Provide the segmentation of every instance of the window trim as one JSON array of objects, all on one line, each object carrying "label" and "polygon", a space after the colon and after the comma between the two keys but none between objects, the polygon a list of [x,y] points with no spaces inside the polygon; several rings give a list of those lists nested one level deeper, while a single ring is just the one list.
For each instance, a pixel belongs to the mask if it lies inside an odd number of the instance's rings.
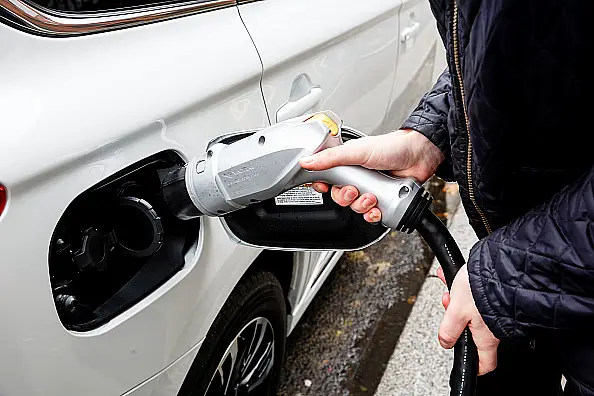
[{"label": "window trim", "polygon": [[155,5],[143,8],[125,9],[93,13],[78,13],[54,11],[38,6],[33,6],[22,0],[0,0],[0,7],[6,11],[25,27],[38,34],[65,37],[83,35],[142,25],[230,7],[238,5],[236,0],[192,0],[180,3]]}]

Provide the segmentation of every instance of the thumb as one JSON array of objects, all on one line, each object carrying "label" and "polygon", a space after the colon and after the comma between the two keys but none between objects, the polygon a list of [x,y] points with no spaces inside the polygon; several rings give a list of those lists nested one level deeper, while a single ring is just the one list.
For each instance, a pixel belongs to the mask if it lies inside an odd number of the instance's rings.
[{"label": "thumb", "polygon": [[468,323],[456,310],[453,302],[451,302],[445,314],[439,329],[438,339],[441,346],[446,349],[450,349],[453,347]]},{"label": "thumb", "polygon": [[[311,170],[324,170],[338,166],[345,165],[364,165],[367,161],[372,151],[372,145],[359,143],[368,143],[366,142],[358,142],[357,140],[363,140],[367,138],[361,138],[354,141],[350,141],[342,145],[326,149],[315,154],[309,157],[302,158],[300,163],[303,168]],[[349,144],[352,142],[359,144]]]}]

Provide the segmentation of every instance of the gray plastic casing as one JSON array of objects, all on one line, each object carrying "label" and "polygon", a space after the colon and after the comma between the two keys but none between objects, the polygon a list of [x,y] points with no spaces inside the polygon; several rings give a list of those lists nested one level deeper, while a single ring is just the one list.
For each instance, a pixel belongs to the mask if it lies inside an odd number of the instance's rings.
[{"label": "gray plastic casing", "polygon": [[[251,204],[273,198],[290,189],[303,184],[319,181],[338,186],[351,185],[357,187],[360,193],[373,193],[378,199],[377,207],[382,211],[382,223],[388,228],[396,228],[421,186],[414,179],[392,177],[380,172],[357,166],[340,166],[322,171],[309,171],[302,168],[299,163],[300,159],[326,149],[343,144],[340,133],[334,136],[326,125],[320,121],[307,120],[313,115],[308,115],[276,124],[230,144],[218,143],[211,145],[205,155],[196,157],[187,165],[185,178],[188,193],[192,201],[201,212],[209,216],[221,216],[246,207]],[[324,111],[338,126],[339,132],[342,126],[341,120],[332,112]]]}]

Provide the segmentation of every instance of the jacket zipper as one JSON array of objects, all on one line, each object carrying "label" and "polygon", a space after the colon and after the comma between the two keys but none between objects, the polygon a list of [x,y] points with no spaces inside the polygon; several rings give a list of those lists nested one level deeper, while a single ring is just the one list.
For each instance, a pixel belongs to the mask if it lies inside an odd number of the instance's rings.
[{"label": "jacket zipper", "polygon": [[459,55],[458,24],[458,5],[456,0],[453,0],[453,34],[454,60],[459,87],[461,94],[462,105],[465,122],[465,129],[468,141],[467,150],[467,177],[469,198],[482,219],[483,224],[487,232],[491,234],[492,230],[489,222],[486,216],[477,203],[475,198],[474,191],[472,169],[472,145],[470,137],[469,121],[466,109],[465,98],[465,94],[462,77]]}]

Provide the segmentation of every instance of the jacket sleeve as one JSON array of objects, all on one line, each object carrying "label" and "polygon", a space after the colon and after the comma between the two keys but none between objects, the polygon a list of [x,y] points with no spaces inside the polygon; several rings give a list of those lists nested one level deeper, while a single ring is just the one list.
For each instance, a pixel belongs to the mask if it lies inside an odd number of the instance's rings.
[{"label": "jacket sleeve", "polygon": [[556,330],[594,330],[594,166],[587,174],[552,197],[549,201],[478,242],[471,250],[468,266],[471,288],[476,305],[489,328],[498,338],[521,341],[541,332]]},{"label": "jacket sleeve", "polygon": [[415,109],[409,117],[402,123],[401,129],[411,129],[419,132],[425,136],[440,149],[446,158],[436,173],[447,180],[452,178],[449,135],[447,125],[450,105],[449,101],[451,86],[450,73],[447,69],[441,74],[431,90],[424,95]]},{"label": "jacket sleeve", "polygon": [[447,119],[450,106],[449,101],[449,93],[451,89],[450,75],[447,68],[439,77],[432,89],[423,96],[415,110],[412,113],[404,122],[401,127],[403,129],[413,129],[423,134],[432,142],[447,156],[450,150],[450,145],[447,127]]}]

